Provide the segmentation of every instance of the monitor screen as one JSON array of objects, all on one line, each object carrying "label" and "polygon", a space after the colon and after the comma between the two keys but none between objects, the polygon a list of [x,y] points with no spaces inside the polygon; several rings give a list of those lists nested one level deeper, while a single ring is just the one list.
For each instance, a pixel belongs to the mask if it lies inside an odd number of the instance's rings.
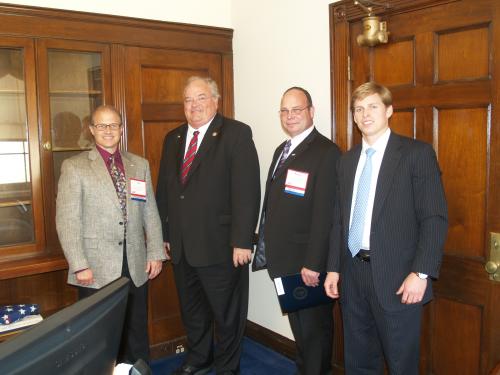
[{"label": "monitor screen", "polygon": [[121,338],[129,287],[127,278],[121,278],[98,291],[93,295],[78,302],[58,312],[17,336],[0,344],[0,374],[4,375],[17,374],[41,374],[46,375],[72,374],[105,375],[113,373]]}]

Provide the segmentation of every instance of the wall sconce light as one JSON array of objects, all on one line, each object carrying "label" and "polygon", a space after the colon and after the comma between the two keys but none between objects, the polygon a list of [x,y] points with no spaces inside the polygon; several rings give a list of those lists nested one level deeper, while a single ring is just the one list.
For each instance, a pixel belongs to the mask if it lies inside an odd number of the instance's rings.
[{"label": "wall sconce light", "polygon": [[[371,47],[375,46],[379,44],[383,44],[388,43],[388,39],[390,32],[387,31],[387,24],[385,21],[381,22],[379,16],[374,16],[372,12],[373,8],[365,5],[358,0],[354,0],[354,4],[359,6],[367,13],[367,17],[362,19],[363,25],[363,34],[358,35],[356,40],[359,46],[367,46]],[[377,3],[367,0],[369,3],[378,5]]]}]

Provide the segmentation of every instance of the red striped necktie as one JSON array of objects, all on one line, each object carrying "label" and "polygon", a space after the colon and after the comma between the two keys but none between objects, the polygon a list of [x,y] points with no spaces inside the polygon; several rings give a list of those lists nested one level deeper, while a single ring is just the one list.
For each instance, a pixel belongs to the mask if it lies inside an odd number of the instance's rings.
[{"label": "red striped necktie", "polygon": [[187,180],[187,176],[190,169],[192,163],[196,155],[197,149],[198,137],[199,131],[194,131],[184,158],[183,161],[181,172],[181,181],[183,185],[185,184]]}]

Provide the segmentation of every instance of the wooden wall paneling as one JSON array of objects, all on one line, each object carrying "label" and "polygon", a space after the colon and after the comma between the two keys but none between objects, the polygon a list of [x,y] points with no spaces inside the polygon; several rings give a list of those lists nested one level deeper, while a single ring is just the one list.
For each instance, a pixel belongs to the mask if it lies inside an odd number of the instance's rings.
[{"label": "wooden wall paneling", "polygon": [[410,138],[415,138],[415,110],[411,109],[407,110],[398,110],[394,111],[392,116],[390,120],[390,128],[399,134],[406,136]]}]

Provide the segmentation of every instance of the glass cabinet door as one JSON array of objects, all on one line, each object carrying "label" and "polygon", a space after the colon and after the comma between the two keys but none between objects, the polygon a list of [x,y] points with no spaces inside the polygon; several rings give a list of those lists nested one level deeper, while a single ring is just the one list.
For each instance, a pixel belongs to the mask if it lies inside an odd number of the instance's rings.
[{"label": "glass cabinet door", "polygon": [[[51,213],[50,217],[52,221],[55,216],[55,200],[62,162],[66,159],[91,148],[93,144],[93,138],[89,130],[90,116],[92,112],[96,107],[109,101],[109,53],[107,45],[49,40],[38,41],[39,50],[40,94],[43,135],[43,144],[44,189],[47,193],[46,209]],[[55,230],[48,234],[48,241],[55,244]]]},{"label": "glass cabinet door", "polygon": [[0,48],[0,183],[0,246],[10,246],[25,243],[30,243],[34,241],[34,234],[31,180],[26,99],[26,91],[24,69],[24,50],[20,48]]}]

